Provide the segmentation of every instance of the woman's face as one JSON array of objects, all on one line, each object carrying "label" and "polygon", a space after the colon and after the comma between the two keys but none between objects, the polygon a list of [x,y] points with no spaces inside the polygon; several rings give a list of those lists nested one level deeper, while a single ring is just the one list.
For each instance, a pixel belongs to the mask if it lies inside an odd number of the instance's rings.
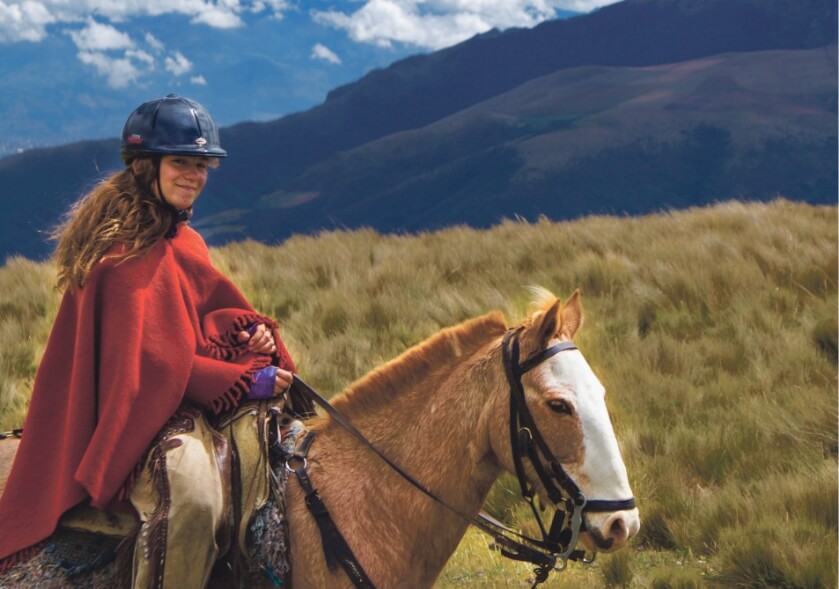
[{"label": "woman's face", "polygon": [[[159,188],[162,192],[163,199],[170,205],[179,210],[191,207],[200,194],[207,180],[210,163],[209,158],[193,156],[171,155],[165,155],[161,158],[160,165]],[[155,185],[155,190],[159,189]]]}]

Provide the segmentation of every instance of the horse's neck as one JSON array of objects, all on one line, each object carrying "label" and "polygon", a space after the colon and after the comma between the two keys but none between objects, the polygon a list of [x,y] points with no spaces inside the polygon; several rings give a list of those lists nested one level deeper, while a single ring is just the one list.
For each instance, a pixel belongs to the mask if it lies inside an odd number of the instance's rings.
[{"label": "horse's neck", "polygon": [[14,438],[10,439],[0,440],[0,496],[2,496],[19,444],[19,440]]},{"label": "horse's neck", "polygon": [[[489,438],[486,429],[487,411],[495,408],[487,401],[495,392],[479,386],[475,378],[466,379],[454,377],[440,382],[430,382],[400,393],[390,406],[365,414],[355,413],[353,423],[374,445],[399,466],[450,505],[469,511],[480,498],[471,498],[465,495],[466,491],[491,485],[498,473],[494,462],[486,464],[481,462],[489,450]],[[333,421],[328,426],[329,433],[348,443],[347,450],[358,460],[374,466],[379,476],[387,475],[398,481],[401,477],[371,452],[349,437],[340,425]],[[398,496],[399,502],[413,499],[423,503],[430,503],[420,491],[411,491],[410,497]]]},{"label": "horse's neck", "polygon": [[[339,528],[375,582],[382,587],[414,587],[430,586],[465,532],[469,522],[458,514],[473,516],[478,512],[498,473],[498,468],[490,453],[488,430],[496,403],[489,399],[499,393],[473,370],[469,375],[455,374],[441,382],[428,383],[400,393],[391,405],[365,414],[354,412],[353,423],[377,448],[457,513],[430,498],[405,480],[371,451],[363,447],[334,421],[325,422],[311,451],[312,478]],[[293,531],[292,551],[299,537]]]}]

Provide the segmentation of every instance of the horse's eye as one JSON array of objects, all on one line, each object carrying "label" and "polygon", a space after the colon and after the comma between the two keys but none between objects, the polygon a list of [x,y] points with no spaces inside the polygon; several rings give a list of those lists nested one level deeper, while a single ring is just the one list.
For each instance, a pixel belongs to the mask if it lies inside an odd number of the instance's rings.
[{"label": "horse's eye", "polygon": [[554,399],[547,402],[549,409],[555,413],[559,414],[572,415],[572,409],[569,403],[563,400]]}]

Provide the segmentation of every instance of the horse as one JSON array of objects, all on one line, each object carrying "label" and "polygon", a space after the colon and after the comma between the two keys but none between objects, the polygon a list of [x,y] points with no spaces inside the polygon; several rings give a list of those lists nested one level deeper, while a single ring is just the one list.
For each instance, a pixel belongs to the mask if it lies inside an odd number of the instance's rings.
[{"label": "horse", "polygon": [[[330,413],[307,419],[304,427],[315,435],[305,458],[307,474],[361,568],[375,587],[413,589],[431,587],[464,535],[472,517],[480,511],[496,479],[504,472],[521,475],[523,489],[530,486],[544,503],[557,508],[562,500],[542,475],[546,466],[518,457],[510,433],[512,388],[518,383],[530,420],[518,431],[542,438],[545,451],[572,486],[601,509],[577,511],[584,523],[573,531],[588,552],[610,552],[620,549],[639,531],[640,521],[627,476],[605,403],[605,390],[580,351],[570,343],[584,321],[579,290],[565,304],[545,291],[538,309],[510,330],[502,313],[496,311],[443,330],[366,375],[331,400],[340,420]],[[354,587],[350,574],[328,563],[318,525],[306,506],[307,492],[295,477],[289,476],[285,494],[289,544],[290,582],[295,589]],[[511,336],[522,368],[511,381],[508,355]],[[363,443],[345,426],[348,422],[367,441]],[[415,481],[432,493],[420,492]]]}]

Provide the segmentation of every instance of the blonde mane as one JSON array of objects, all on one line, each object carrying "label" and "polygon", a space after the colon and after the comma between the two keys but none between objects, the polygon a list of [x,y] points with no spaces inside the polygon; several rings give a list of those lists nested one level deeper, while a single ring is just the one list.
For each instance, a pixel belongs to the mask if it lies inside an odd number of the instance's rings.
[{"label": "blonde mane", "polygon": [[427,378],[430,374],[450,372],[452,366],[470,357],[493,339],[502,335],[506,330],[506,321],[502,313],[495,311],[443,330],[409,349],[396,358],[377,368],[354,383],[334,400],[335,407],[345,413],[351,408],[364,412],[394,399],[393,391],[397,389],[407,390]]}]

